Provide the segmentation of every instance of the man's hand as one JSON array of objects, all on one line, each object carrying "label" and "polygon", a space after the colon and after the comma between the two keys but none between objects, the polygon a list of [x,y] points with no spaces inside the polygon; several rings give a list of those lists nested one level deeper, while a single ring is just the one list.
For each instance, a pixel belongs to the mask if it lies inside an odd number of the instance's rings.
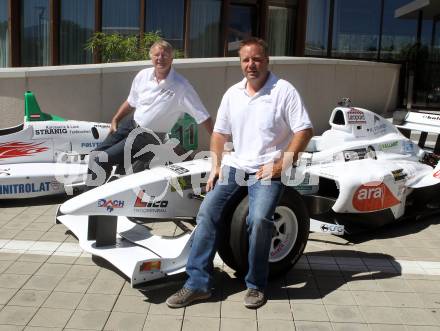
[{"label": "man's hand", "polygon": [[111,134],[117,131],[118,123],[118,122],[114,117],[111,122],[110,130],[110,134]]},{"label": "man's hand", "polygon": [[116,113],[113,117],[111,123],[110,132],[108,133],[112,134],[112,133],[116,132],[118,125],[119,121],[121,120],[129,113],[134,109],[129,105],[128,101],[124,101],[121,105]]},{"label": "man's hand", "polygon": [[217,167],[216,168],[212,170],[209,176],[206,187],[206,192],[207,192],[211,191],[214,187],[217,181],[220,177],[221,173],[220,174],[220,169],[221,168]]},{"label": "man's hand", "polygon": [[267,180],[273,178],[277,178],[281,177],[281,175],[283,168],[283,161],[281,158],[280,160],[266,164],[260,167],[256,174],[256,178],[259,180]]},{"label": "man's hand", "polygon": [[280,178],[283,171],[288,169],[295,164],[298,158],[299,154],[305,150],[308,143],[313,136],[313,132],[312,128],[308,128],[297,132],[294,134],[287,148],[283,152],[281,156],[277,161],[273,162],[264,165],[258,170],[256,174],[256,178],[260,180],[264,180],[272,178]]}]

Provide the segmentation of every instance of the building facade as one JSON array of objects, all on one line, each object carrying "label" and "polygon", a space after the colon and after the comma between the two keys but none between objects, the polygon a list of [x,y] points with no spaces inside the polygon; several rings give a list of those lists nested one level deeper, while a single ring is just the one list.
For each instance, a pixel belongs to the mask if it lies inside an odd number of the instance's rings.
[{"label": "building facade", "polygon": [[222,0],[39,0],[0,0],[0,67],[19,67],[94,63],[99,61],[99,57],[85,49],[85,44],[94,32],[119,33],[125,35],[140,34],[151,31],[160,31],[161,35],[184,53],[186,57],[212,57],[235,56],[239,41],[249,36],[259,36],[268,40],[271,55],[324,57],[402,63],[399,104],[430,108],[440,107],[439,51],[440,47],[440,9],[437,0]]}]

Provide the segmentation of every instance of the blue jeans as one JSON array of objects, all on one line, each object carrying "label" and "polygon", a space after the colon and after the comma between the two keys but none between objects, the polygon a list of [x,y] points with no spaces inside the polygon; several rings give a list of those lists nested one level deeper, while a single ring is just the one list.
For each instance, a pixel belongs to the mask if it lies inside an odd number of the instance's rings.
[{"label": "blue jeans", "polygon": [[216,252],[220,231],[226,224],[221,217],[222,211],[231,197],[240,190],[247,189],[249,197],[249,213],[246,221],[249,235],[248,271],[245,280],[247,288],[262,290],[266,287],[269,270],[269,262],[268,262],[272,236],[274,227],[273,222],[273,214],[284,189],[284,186],[279,179],[275,179],[267,181],[256,180],[254,176],[250,175],[248,185],[244,186],[237,183],[236,178],[243,178],[244,172],[231,167],[222,167],[223,177],[207,195],[204,200],[197,216],[197,224],[186,269],[189,278],[184,287],[191,289],[205,292],[210,290],[212,281],[213,261]]}]

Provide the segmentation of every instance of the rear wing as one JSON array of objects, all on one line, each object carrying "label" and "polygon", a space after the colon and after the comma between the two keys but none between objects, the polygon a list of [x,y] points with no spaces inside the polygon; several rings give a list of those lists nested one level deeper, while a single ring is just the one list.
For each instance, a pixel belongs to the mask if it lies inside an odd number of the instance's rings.
[{"label": "rear wing", "polygon": [[65,121],[65,119],[58,116],[49,114],[42,112],[36,99],[33,93],[27,90],[24,95],[25,116],[24,118],[25,122],[40,121]]},{"label": "rear wing", "polygon": [[[421,132],[418,141],[418,146],[423,149],[432,151],[435,154],[440,154],[440,113],[427,112],[401,111],[396,111],[393,115],[393,124],[400,130],[402,134],[409,139],[412,131]],[[427,147],[427,139],[430,132],[436,135],[434,146],[433,148]]]}]

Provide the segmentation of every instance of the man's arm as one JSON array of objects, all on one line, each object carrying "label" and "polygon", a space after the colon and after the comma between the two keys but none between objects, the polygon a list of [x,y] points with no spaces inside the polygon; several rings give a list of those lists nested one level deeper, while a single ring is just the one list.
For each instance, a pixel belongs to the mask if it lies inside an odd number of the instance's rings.
[{"label": "man's arm", "polygon": [[110,133],[116,132],[118,124],[122,118],[124,118],[127,114],[133,110],[133,109],[128,102],[128,100],[121,104],[121,105],[114,116],[113,117],[111,122]]},{"label": "man's arm", "polygon": [[212,166],[210,175],[207,182],[206,191],[209,191],[213,189],[217,180],[219,177],[222,158],[225,144],[228,140],[229,136],[225,134],[222,134],[217,132],[213,132],[211,136],[210,147],[212,162]]},{"label": "man's arm", "polygon": [[282,154],[280,158],[271,165],[264,165],[257,171],[256,176],[257,179],[263,179],[276,178],[281,176],[283,170],[287,169],[297,161],[299,154],[304,151],[313,135],[313,131],[311,128],[303,130],[295,132],[289,144]]},{"label": "man's arm", "polygon": [[199,124],[201,125],[205,128],[209,135],[212,136],[213,130],[213,123],[211,118],[209,117],[208,119],[201,123]]}]

